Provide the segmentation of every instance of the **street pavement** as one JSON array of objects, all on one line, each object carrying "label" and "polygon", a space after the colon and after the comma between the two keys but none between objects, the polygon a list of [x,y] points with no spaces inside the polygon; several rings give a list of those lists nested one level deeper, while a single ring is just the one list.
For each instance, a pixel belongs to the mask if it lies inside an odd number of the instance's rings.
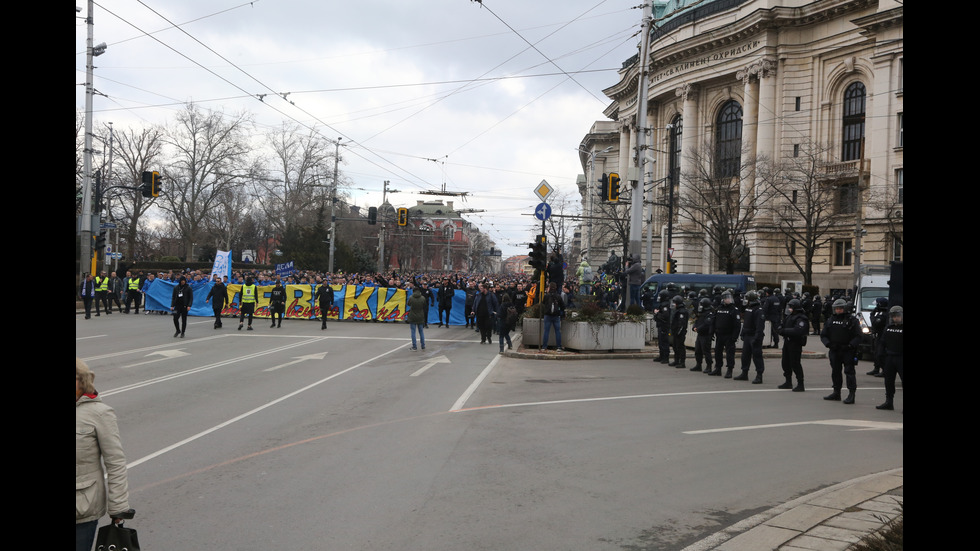
[{"label": "street pavement", "polygon": [[[890,521],[903,513],[903,467],[841,482],[792,500],[743,520],[685,548],[684,551],[759,551],[768,550],[791,551],[844,551],[867,535],[881,530]],[[541,353],[533,348],[527,349],[522,346],[520,331],[513,335],[514,348],[503,352],[505,356],[527,359],[572,361],[582,359],[653,358],[659,355],[655,343],[641,351],[628,353],[578,353],[569,351]],[[826,352],[818,337],[810,336],[803,357],[810,359],[826,357]],[[764,349],[765,358],[780,358],[780,349]],[[867,369],[870,362],[860,362],[858,370]],[[688,367],[693,366],[693,359],[689,359]],[[75,314],[83,314],[77,306]]]},{"label": "street pavement", "polygon": [[[870,534],[880,531],[892,520],[902,514],[903,500],[903,467],[842,482],[798,498],[741,521],[687,547],[682,551],[843,551]],[[585,353],[548,351],[543,353],[534,348],[526,349],[521,344],[518,332],[512,350],[505,350],[504,355],[528,359],[557,360],[633,358],[653,358],[659,355],[655,342],[641,351],[629,353]],[[826,358],[826,351],[818,336],[811,335],[804,349],[804,359]],[[764,358],[775,359],[782,357],[780,349],[766,348]],[[857,369],[867,369],[871,362],[861,362]],[[693,355],[689,351],[688,368],[693,366]],[[736,354],[736,366],[740,360],[740,349]]]}]

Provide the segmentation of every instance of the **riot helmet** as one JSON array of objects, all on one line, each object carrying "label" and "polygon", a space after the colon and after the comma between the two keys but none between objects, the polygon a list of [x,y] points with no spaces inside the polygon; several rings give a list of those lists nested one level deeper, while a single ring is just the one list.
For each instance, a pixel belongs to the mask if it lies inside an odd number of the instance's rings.
[{"label": "riot helmet", "polygon": [[[839,298],[833,302],[832,307],[834,314],[844,314],[848,307],[848,303],[843,299]],[[840,312],[837,310],[840,309]]]},{"label": "riot helmet", "polygon": [[681,295],[677,295],[672,298],[672,301],[673,305],[678,306],[682,305],[684,303],[684,299]]},{"label": "riot helmet", "polygon": [[789,301],[787,305],[789,309],[793,312],[799,312],[802,308],[802,302],[798,299],[794,298]]},{"label": "riot helmet", "polygon": [[903,325],[903,306],[896,305],[891,307],[889,311],[889,315],[890,321],[892,325]]},{"label": "riot helmet", "polygon": [[721,300],[722,304],[726,305],[730,305],[733,304],[733,297],[731,292],[726,291],[721,294]]},{"label": "riot helmet", "polygon": [[758,292],[754,291],[748,291],[745,296],[746,300],[749,304],[758,303],[759,301],[759,296]]},{"label": "riot helmet", "polygon": [[702,298],[701,297],[700,304],[699,302],[701,311],[709,310],[712,305],[712,302],[710,298],[706,297]]}]

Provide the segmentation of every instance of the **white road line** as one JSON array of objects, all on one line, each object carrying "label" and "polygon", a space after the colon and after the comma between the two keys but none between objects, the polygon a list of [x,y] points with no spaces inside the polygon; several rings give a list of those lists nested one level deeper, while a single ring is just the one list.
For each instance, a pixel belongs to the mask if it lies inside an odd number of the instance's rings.
[{"label": "white road line", "polygon": [[496,355],[475,380],[471,384],[457,400],[451,408],[450,411],[456,411],[461,409],[465,403],[471,396],[482,382],[487,376],[502,356],[500,355]]},{"label": "white road line", "polygon": [[132,462],[127,465],[128,470],[132,468],[196,440],[218,430],[295,396],[360,367],[401,349],[410,344],[406,343],[393,349],[366,360],[311,384],[269,402],[199,433]]},{"label": "white road line", "polygon": [[323,339],[318,337],[275,348],[269,349],[243,356],[237,357],[171,374],[135,383],[100,393],[101,396],[109,396],[123,392],[145,387],[154,384],[201,372],[228,365],[238,362],[284,351],[296,347],[318,342]]}]

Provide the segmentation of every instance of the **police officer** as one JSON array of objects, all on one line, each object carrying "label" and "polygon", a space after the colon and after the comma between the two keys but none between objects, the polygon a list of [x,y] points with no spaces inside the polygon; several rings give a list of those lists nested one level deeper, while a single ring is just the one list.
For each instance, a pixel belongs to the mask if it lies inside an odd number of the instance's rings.
[{"label": "police officer", "polygon": [[814,335],[819,335],[821,331],[821,320],[823,316],[823,302],[821,296],[818,294],[814,294],[809,312],[811,325],[813,330],[811,334]]},{"label": "police officer", "polygon": [[731,292],[726,291],[721,294],[720,304],[714,311],[713,316],[714,320],[715,352],[716,368],[708,374],[715,376],[720,376],[724,358],[727,368],[724,378],[732,378],[735,356],[736,342],[741,329],[741,314],[735,303]]},{"label": "police officer", "polygon": [[674,361],[668,364],[679,369],[685,367],[686,357],[685,337],[688,329],[689,315],[689,311],[687,307],[683,296],[677,295],[672,300],[672,306],[670,316],[670,329],[671,343],[674,354]]},{"label": "police officer", "polygon": [[896,305],[889,310],[889,322],[882,332],[882,348],[884,355],[884,372],[886,401],[875,408],[881,410],[894,410],[893,399],[895,392],[895,378],[896,374],[901,377],[904,387],[903,360],[903,307]]},{"label": "police officer", "polygon": [[281,327],[281,323],[285,312],[286,295],[286,291],[280,279],[277,279],[273,288],[270,294],[270,311],[272,323],[271,327]]},{"label": "police officer", "polygon": [[704,371],[710,373],[712,370],[712,357],[711,344],[713,336],[714,314],[714,310],[711,299],[707,295],[706,291],[700,300],[693,326],[693,330],[697,335],[695,343],[695,365],[690,371],[698,372],[702,372],[702,361],[706,363]]},{"label": "police officer", "polygon": [[[778,330],[778,334],[783,335],[782,365],[785,382],[777,387],[781,389],[790,389],[794,392],[801,392],[805,391],[803,370],[801,361],[803,348],[806,343],[809,330],[809,321],[801,301],[794,298],[788,302],[789,314]],[[792,375],[796,376],[797,384],[794,388],[792,384]]]},{"label": "police officer", "polygon": [[124,285],[126,289],[125,308],[125,313],[129,315],[131,303],[135,303],[135,314],[139,314],[139,309],[141,302],[141,295],[140,291],[141,285],[140,278],[134,275],[131,271],[127,271]]},{"label": "police officer", "polygon": [[769,348],[779,348],[779,335],[776,330],[781,324],[783,313],[783,298],[778,288],[773,291],[769,291],[768,295],[765,299],[763,306],[765,313],[765,317],[769,327],[770,342]]},{"label": "police officer", "polygon": [[100,317],[100,305],[104,305],[107,315],[112,313],[108,301],[109,279],[105,271],[101,271],[101,276],[97,276],[94,278],[95,286],[95,292],[96,316]]},{"label": "police officer", "polygon": [[757,291],[748,291],[746,295],[747,304],[743,312],[743,322],[741,334],[742,344],[741,374],[735,377],[734,380],[748,380],[748,371],[750,363],[755,365],[756,375],[751,384],[759,384],[763,383],[764,362],[762,353],[765,325],[765,318]]},{"label": "police officer", "polygon": [[873,369],[865,374],[879,377],[883,376],[883,372],[884,356],[881,350],[881,336],[887,324],[889,317],[888,300],[884,297],[877,297],[875,307],[870,314],[870,329],[873,337],[872,346],[872,350],[874,365]]},{"label": "police officer", "polygon": [[658,334],[658,342],[659,356],[653,361],[665,364],[669,363],[670,343],[669,333],[670,329],[670,296],[668,291],[664,290],[659,293],[659,304],[654,314],[654,318]]},{"label": "police officer", "polygon": [[[214,329],[218,329],[222,327],[221,316],[221,312],[229,303],[226,283],[220,278],[216,276],[212,286],[205,300],[206,303],[210,303],[212,298],[214,299],[212,306],[213,313],[215,318]],[[223,277],[227,281],[227,275]]]},{"label": "police officer", "polygon": [[330,309],[334,302],[334,291],[328,280],[318,285],[314,296],[314,300],[319,307],[319,309],[322,320],[321,330],[325,330]]},{"label": "police officer", "polygon": [[829,360],[831,365],[833,392],[823,398],[827,400],[840,401],[842,384],[846,381],[848,394],[842,403],[849,404],[854,404],[856,389],[855,362],[856,351],[861,339],[861,332],[860,325],[856,317],[849,312],[847,301],[843,299],[838,299],[833,302],[832,307],[833,314],[825,323],[821,336],[821,340],[828,349]]},{"label": "police officer", "polygon": [[240,322],[237,330],[241,330],[244,324],[244,320],[247,315],[248,318],[248,330],[253,330],[252,325],[253,317],[257,299],[257,288],[251,276],[247,276],[241,290],[240,309]]}]

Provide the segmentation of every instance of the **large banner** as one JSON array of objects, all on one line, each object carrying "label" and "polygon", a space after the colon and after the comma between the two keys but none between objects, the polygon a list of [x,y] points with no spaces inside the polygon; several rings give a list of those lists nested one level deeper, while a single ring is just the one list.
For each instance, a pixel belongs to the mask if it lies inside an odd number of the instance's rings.
[{"label": "large banner", "polygon": [[[333,285],[334,301],[327,314],[328,320],[343,320],[399,322],[406,320],[408,292],[403,289],[346,285]],[[317,320],[321,316],[319,306],[313,303],[317,285],[285,285],[287,296],[285,319]],[[150,311],[170,311],[172,293],[176,283],[156,278],[146,290],[144,309]],[[194,299],[189,316],[213,317],[212,304],[204,302],[213,286],[212,282],[191,282]],[[456,290],[450,315],[450,325],[465,325],[465,291]],[[261,318],[270,318],[269,304],[271,293],[274,286],[258,286],[258,298],[254,316]],[[230,304],[222,312],[223,316],[238,317],[242,284],[228,284],[227,291]],[[434,301],[429,305],[428,318],[429,323],[439,323],[439,313],[438,308]]]},{"label": "large banner", "polygon": [[231,251],[219,251],[216,252],[214,264],[211,273],[222,277],[226,276],[230,278],[232,274],[232,266]]}]

